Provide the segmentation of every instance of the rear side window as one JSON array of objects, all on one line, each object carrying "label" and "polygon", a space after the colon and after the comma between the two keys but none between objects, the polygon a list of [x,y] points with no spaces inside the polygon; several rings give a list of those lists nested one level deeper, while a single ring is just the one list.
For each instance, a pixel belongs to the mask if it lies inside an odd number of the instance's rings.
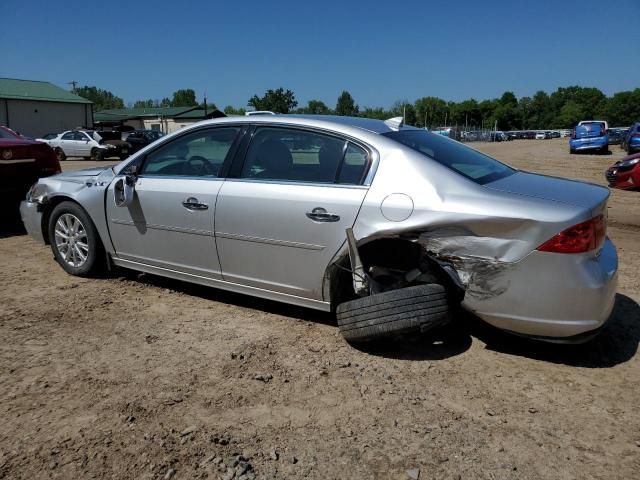
[{"label": "rear side window", "polygon": [[252,138],[240,176],[241,178],[297,182],[359,184],[368,163],[367,151],[341,138],[314,132],[283,128],[258,128]]},{"label": "rear side window", "polygon": [[383,134],[437,162],[457,173],[481,185],[512,175],[516,170],[488,156],[466,146],[454,140],[422,130],[403,130]]}]

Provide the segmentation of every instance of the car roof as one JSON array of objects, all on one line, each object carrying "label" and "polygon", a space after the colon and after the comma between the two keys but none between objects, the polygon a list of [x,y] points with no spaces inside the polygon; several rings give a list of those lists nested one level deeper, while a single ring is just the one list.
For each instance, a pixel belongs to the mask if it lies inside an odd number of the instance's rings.
[{"label": "car roof", "polygon": [[[373,133],[382,134],[399,130],[391,126],[382,120],[358,117],[354,117],[331,115],[282,114],[274,115],[232,116],[210,120],[205,122],[218,123],[241,122],[274,124],[283,123],[294,125],[355,128]],[[415,127],[404,125],[399,129],[404,130],[419,130]]]}]

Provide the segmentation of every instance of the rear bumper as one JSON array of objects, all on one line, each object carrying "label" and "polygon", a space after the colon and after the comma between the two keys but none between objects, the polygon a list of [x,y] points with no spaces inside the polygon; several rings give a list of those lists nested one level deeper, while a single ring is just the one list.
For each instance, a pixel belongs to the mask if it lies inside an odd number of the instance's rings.
[{"label": "rear bumper", "polygon": [[569,143],[570,149],[574,151],[591,150],[596,149],[600,149],[604,148],[608,146],[608,141],[603,137],[588,141],[572,140]]},{"label": "rear bumper", "polygon": [[598,255],[577,255],[548,253],[535,251],[521,261],[506,268],[502,274],[502,281],[506,287],[500,294],[482,298],[467,295],[462,305],[493,326],[515,333],[549,341],[576,342],[572,338],[588,337],[602,327],[611,315],[616,295],[618,263],[616,248],[608,238]]},{"label": "rear bumper", "polygon": [[25,200],[20,203],[20,213],[22,221],[28,234],[39,242],[44,244],[46,243],[43,235],[42,226],[42,212],[39,211],[37,202],[29,202]]}]

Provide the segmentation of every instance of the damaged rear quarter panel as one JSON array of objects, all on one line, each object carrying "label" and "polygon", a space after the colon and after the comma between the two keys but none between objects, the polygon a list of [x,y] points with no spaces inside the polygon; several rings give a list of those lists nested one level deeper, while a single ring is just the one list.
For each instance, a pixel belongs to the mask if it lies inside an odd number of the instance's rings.
[{"label": "damaged rear quarter panel", "polygon": [[[570,226],[590,218],[588,209],[557,202],[494,190],[475,183],[434,162],[426,161],[420,154],[387,147],[379,149],[386,152],[379,165],[377,174],[365,199],[354,228],[354,233],[360,245],[384,237],[404,237],[419,242],[430,255],[439,260],[447,261],[455,267],[466,289],[465,303],[474,311],[477,303],[504,294],[510,286],[510,275],[518,266],[518,262],[555,234]],[[398,193],[408,195],[414,203],[413,213],[401,222],[390,221],[382,215],[380,206],[387,196]]]}]

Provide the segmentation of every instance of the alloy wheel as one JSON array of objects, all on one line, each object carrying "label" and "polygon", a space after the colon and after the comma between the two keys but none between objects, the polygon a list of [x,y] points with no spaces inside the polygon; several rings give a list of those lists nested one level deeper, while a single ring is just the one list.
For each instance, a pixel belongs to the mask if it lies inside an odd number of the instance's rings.
[{"label": "alloy wheel", "polygon": [[86,229],[80,220],[75,215],[68,213],[64,213],[56,220],[54,235],[56,247],[63,260],[69,265],[75,268],[81,267],[87,260],[89,252],[89,247]]}]

